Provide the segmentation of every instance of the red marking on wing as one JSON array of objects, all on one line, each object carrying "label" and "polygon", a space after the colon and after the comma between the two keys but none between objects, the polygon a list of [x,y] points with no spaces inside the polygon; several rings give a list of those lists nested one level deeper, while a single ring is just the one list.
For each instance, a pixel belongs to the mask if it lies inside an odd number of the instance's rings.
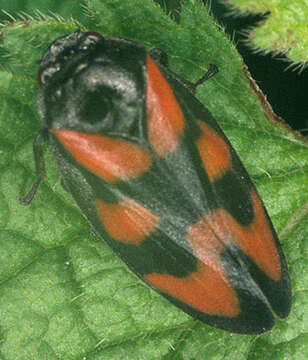
[{"label": "red marking on wing", "polygon": [[219,135],[208,126],[202,122],[198,121],[199,126],[202,132],[201,137],[197,141],[197,145],[199,152],[201,158],[205,169],[209,178],[212,182],[222,177],[227,171],[231,170],[232,166],[231,161],[231,156],[228,145],[226,143]]},{"label": "red marking on wing", "polygon": [[200,219],[197,223],[188,227],[187,232],[186,238],[192,249],[197,258],[205,264],[209,266],[213,269],[227,282],[227,280],[224,269],[220,260],[220,253],[226,249],[226,244],[229,240],[222,241],[221,238],[224,240],[225,233],[221,231],[224,230],[221,226],[218,221],[219,217],[216,214],[217,210],[212,211],[214,212],[208,214]]},{"label": "red marking on wing", "polygon": [[150,168],[152,161],[151,156],[143,149],[136,145],[126,141],[113,139],[106,136],[95,135],[66,130],[58,130],[52,129],[51,131],[57,138],[67,151],[68,150],[78,163],[108,183],[115,183],[118,181],[125,181],[136,178],[144,173]]},{"label": "red marking on wing", "polygon": [[252,258],[259,267],[270,277],[275,281],[279,281],[281,276],[281,266],[280,259],[273,236],[273,234],[265,215],[260,199],[253,189],[251,193],[254,215],[254,219],[248,228],[242,228],[232,219],[233,221],[230,220],[230,226],[234,235],[234,241],[241,245],[242,250],[251,258]]},{"label": "red marking on wing", "polygon": [[100,218],[104,227],[111,237],[116,240],[138,246],[143,240],[156,230],[157,225],[160,219],[150,211],[134,201],[130,199],[127,199],[116,204],[109,204],[99,200],[97,202],[97,206]]},{"label": "red marking on wing", "polygon": [[236,317],[240,311],[239,303],[235,293],[219,272],[215,271],[212,267],[200,262],[197,271],[183,278],[177,278],[171,275],[155,273],[147,275],[144,278],[153,286],[163,292],[204,313],[212,315],[231,317]]},{"label": "red marking on wing", "polygon": [[189,231],[193,238],[187,237],[197,257],[207,264],[209,264],[219,272],[223,274],[219,258],[219,254],[222,250],[227,249],[228,244],[232,244],[238,247],[249,257],[270,277],[276,281],[280,281],[281,271],[281,267],[279,255],[274,241],[272,232],[270,228],[260,201],[255,191],[251,192],[254,217],[252,222],[249,226],[243,227],[225,210],[220,208],[213,211],[205,216],[195,225]]},{"label": "red marking on wing", "polygon": [[179,138],[183,133],[185,124],[183,114],[170,86],[156,65],[151,58],[147,55],[147,107],[148,129],[148,138],[153,148],[159,157],[164,157],[169,154],[175,152],[178,146]]}]

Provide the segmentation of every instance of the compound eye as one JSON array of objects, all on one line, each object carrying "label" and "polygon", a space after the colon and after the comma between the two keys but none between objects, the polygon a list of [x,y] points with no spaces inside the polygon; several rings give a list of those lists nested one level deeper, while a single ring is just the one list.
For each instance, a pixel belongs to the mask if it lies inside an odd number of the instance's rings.
[{"label": "compound eye", "polygon": [[40,69],[38,73],[38,79],[39,85],[44,85],[48,82],[50,78],[52,78],[54,74],[60,70],[60,65],[56,63],[52,66],[48,67],[44,69]]},{"label": "compound eye", "polygon": [[89,31],[91,32],[85,32],[84,35],[88,38],[94,39],[92,40],[97,42],[104,37],[99,33],[94,31]]},{"label": "compound eye", "polygon": [[91,46],[95,44],[100,41],[103,37],[97,32],[86,32],[82,35],[84,35],[84,38],[81,45],[81,49],[85,50],[89,48]]}]

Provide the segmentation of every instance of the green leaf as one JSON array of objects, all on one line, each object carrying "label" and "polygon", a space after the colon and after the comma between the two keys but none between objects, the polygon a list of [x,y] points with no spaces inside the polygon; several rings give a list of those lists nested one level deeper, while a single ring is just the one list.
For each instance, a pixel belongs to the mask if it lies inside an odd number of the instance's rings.
[{"label": "green leaf", "polygon": [[287,320],[279,320],[272,331],[260,337],[236,335],[214,329],[190,318],[144,285],[122,264],[101,239],[91,235],[90,228],[68,193],[64,191],[47,146],[45,153],[47,178],[41,186],[31,206],[25,208],[20,205],[18,199],[27,192],[35,178],[32,145],[35,134],[41,127],[36,107],[37,77],[37,61],[52,40],[77,28],[74,22],[49,19],[26,22],[16,22],[2,27],[0,81],[0,250],[0,300],[1,356],[7,360],[76,359],[98,360],[107,359],[235,359],[259,359],[261,354],[274,360],[286,358],[299,360],[307,358],[307,263],[308,259],[307,186],[308,153],[306,144],[299,136],[277,121],[266,102],[244,69],[242,61],[233,45],[213,22],[199,1],[186,1],[182,7],[180,24],[176,23],[150,0],[88,0],[87,11],[90,16],[86,29],[100,32],[106,35],[122,36],[145,43],[148,47],[157,46],[169,53],[171,69],[188,80],[196,80],[205,72],[211,62],[219,67],[220,73],[198,89],[197,96],[209,108],[232,142],[256,184],[278,232],[290,267],[293,288],[294,304],[292,312]]},{"label": "green leaf", "polygon": [[226,3],[232,6],[232,15],[237,16],[249,13],[269,13],[265,21],[259,24],[256,28],[249,30],[248,41],[250,41],[256,51],[266,53],[271,52],[274,54],[284,54],[300,69],[306,67],[308,59],[308,9],[306,0],[289,1],[281,0],[253,1],[255,0],[227,0]]},{"label": "green leaf", "polygon": [[5,20],[17,18],[20,19],[28,20],[34,17],[42,16],[46,16],[42,14],[61,14],[61,17],[68,19],[73,18],[80,20],[84,20],[84,13],[81,9],[81,5],[79,1],[71,0],[60,1],[48,0],[40,1],[42,0],[1,0],[0,7],[0,19]]}]

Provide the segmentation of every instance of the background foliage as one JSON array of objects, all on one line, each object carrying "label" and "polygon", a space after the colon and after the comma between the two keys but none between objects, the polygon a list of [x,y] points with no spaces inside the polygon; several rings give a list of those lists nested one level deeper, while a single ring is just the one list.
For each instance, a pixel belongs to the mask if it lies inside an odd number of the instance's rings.
[{"label": "background foliage", "polygon": [[278,0],[257,1],[251,0],[227,0],[226,3],[233,5],[233,12],[238,16],[242,13],[267,13],[268,16],[264,22],[250,31],[249,38],[255,49],[264,52],[284,53],[289,59],[300,67],[305,67],[308,60],[308,26],[307,19],[308,13],[307,0],[290,1]]}]

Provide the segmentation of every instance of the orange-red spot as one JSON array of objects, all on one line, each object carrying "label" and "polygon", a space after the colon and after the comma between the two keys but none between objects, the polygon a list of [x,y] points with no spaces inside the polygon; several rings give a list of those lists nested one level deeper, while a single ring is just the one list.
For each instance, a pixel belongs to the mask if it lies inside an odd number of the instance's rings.
[{"label": "orange-red spot", "polygon": [[270,277],[274,280],[279,281],[281,276],[281,266],[280,259],[273,236],[271,229],[265,215],[260,199],[253,189],[251,193],[254,216],[254,220],[246,230],[246,231],[233,220],[235,226],[231,225],[235,232],[236,241],[242,245],[242,250],[257,263],[258,266]]},{"label": "orange-red spot", "polygon": [[219,220],[215,213],[217,210],[200,219],[196,224],[189,226],[186,237],[187,240],[197,258],[220,274],[220,276],[226,280],[225,272],[220,260],[220,253],[225,249],[227,241],[223,241],[225,233],[222,233],[223,228],[220,227]]},{"label": "orange-red spot", "polygon": [[160,219],[150,211],[134,201],[130,199],[127,199],[116,204],[109,204],[99,200],[97,202],[97,206],[100,218],[104,227],[111,237],[124,243],[136,245],[138,246],[143,240],[156,230],[157,225]]},{"label": "orange-red spot", "polygon": [[210,181],[214,181],[224,176],[224,174],[232,168],[231,160],[231,156],[229,148],[225,141],[214,131],[210,127],[201,121],[197,121],[202,132],[202,134],[197,141],[197,145],[202,162]]},{"label": "orange-red spot", "polygon": [[51,131],[57,138],[60,142],[70,153],[78,163],[107,182],[112,183],[119,181],[125,181],[136,178],[144,173],[150,168],[152,161],[151,156],[143,149],[138,146],[127,141],[114,139],[104,136],[89,134],[66,130],[58,130],[52,129]]},{"label": "orange-red spot", "polygon": [[203,263],[199,263],[198,270],[187,277],[179,278],[166,274],[153,273],[145,276],[146,280],[153,286],[162,291],[176,298],[190,306],[204,313],[211,315],[230,317],[236,317],[240,311],[239,303],[236,294],[220,273],[216,271],[210,266]]},{"label": "orange-red spot", "polygon": [[156,65],[151,58],[147,55],[147,101],[148,137],[151,144],[156,153],[160,157],[164,157],[169,154],[175,152],[178,146],[179,140],[179,136],[183,135],[185,123],[183,115],[179,105],[168,83]]},{"label": "orange-red spot", "polygon": [[249,226],[243,227],[224,209],[217,209],[202,218],[197,224],[190,228],[188,240],[198,258],[207,264],[209,264],[218,271],[221,271],[221,266],[219,258],[219,253],[230,244],[236,245],[249,257],[270,277],[275,281],[279,281],[281,274],[281,269],[280,260],[270,227],[266,218],[260,201],[255,191],[251,192],[254,215],[253,221]]}]

